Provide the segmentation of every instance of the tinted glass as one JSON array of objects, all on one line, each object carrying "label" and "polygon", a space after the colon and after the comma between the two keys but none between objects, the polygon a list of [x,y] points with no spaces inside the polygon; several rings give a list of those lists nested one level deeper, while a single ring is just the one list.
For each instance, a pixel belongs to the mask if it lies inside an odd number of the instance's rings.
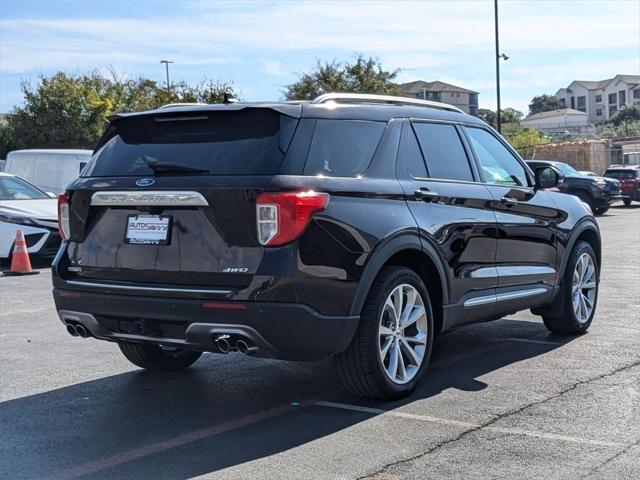
[{"label": "tinted glass", "polygon": [[43,199],[50,198],[44,192],[24,180],[14,177],[0,177],[0,200],[20,200]]},{"label": "tinted glass", "polygon": [[580,176],[580,173],[570,165],[563,163],[555,163],[554,166],[560,170],[565,176]]},{"label": "tinted glass", "polygon": [[466,128],[471,144],[479,161],[486,183],[515,186],[519,185],[524,186],[528,186],[528,181],[525,169],[509,150],[496,138],[490,133],[482,128]]},{"label": "tinted glass", "polygon": [[453,125],[424,123],[414,123],[413,125],[426,162],[429,177],[437,179],[447,179],[467,181],[473,181],[473,177],[467,156],[458,133]]},{"label": "tinted glass", "polygon": [[428,176],[426,168],[422,154],[413,130],[409,124],[403,125],[401,140],[398,153],[399,164],[403,165],[409,175],[413,177],[423,178]]},{"label": "tinted glass", "polygon": [[296,120],[269,109],[248,109],[239,111],[217,112],[193,112],[153,117],[133,117],[118,123],[114,134],[97,152],[82,173],[83,176],[142,176],[153,175],[154,171],[149,165],[154,164],[157,172],[161,166],[177,166],[187,174],[189,169],[200,170],[199,174],[256,175],[277,173],[293,130],[289,125]]},{"label": "tinted glass", "polygon": [[620,179],[636,179],[636,172],[632,170],[607,170],[604,175],[609,178]]},{"label": "tinted glass", "polygon": [[339,120],[317,120],[304,171],[308,175],[324,174],[328,176],[345,177],[353,177],[363,173],[368,166],[383,133],[386,123],[382,122]]}]

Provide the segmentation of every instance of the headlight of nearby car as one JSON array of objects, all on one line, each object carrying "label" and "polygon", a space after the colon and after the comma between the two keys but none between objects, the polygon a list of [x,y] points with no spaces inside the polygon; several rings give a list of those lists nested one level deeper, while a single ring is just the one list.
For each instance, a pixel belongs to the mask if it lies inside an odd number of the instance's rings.
[{"label": "headlight of nearby car", "polygon": [[0,221],[3,222],[28,226],[37,226],[38,224],[30,218],[26,217],[18,217],[0,213]]}]

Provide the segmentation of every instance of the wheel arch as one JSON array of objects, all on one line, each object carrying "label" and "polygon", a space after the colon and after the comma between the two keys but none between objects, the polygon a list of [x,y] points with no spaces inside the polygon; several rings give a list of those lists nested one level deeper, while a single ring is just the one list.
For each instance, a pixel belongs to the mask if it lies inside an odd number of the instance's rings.
[{"label": "wheel arch", "polygon": [[596,254],[596,258],[598,266],[598,272],[600,272],[602,260],[601,239],[598,227],[592,219],[585,219],[576,227],[569,237],[564,253],[561,266],[561,278],[563,278],[568,261],[574,247],[578,241],[585,241],[590,244]]},{"label": "wheel arch", "polygon": [[360,313],[372,284],[382,268],[388,265],[397,265],[404,266],[416,272],[421,278],[429,290],[432,305],[436,333],[440,332],[443,324],[443,307],[447,302],[449,294],[448,278],[443,264],[435,248],[430,245],[422,243],[419,236],[415,233],[406,233],[394,237],[375,249],[371,258],[367,261],[352,303],[350,314],[355,315]]}]

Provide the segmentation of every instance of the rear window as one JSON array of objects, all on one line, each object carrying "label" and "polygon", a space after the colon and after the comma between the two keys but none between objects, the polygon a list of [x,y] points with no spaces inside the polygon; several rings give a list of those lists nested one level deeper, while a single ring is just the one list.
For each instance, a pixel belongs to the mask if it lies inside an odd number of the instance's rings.
[{"label": "rear window", "polygon": [[473,177],[468,159],[460,138],[454,126],[445,124],[435,124],[418,122],[413,124],[418,140],[426,161],[429,177],[436,179],[446,179],[466,181],[473,181]]},{"label": "rear window", "polygon": [[633,170],[607,170],[604,175],[605,176],[610,178],[619,179],[636,179],[636,172]]},{"label": "rear window", "polygon": [[386,125],[384,122],[345,120],[331,120],[317,119],[315,128],[304,170],[304,175],[315,175],[322,174],[334,177],[353,177],[363,173],[369,165]]},{"label": "rear window", "polygon": [[[195,173],[207,175],[267,175],[277,173],[298,120],[269,109],[246,109],[238,111],[215,112],[192,112],[168,115],[134,117],[117,123],[113,135],[101,146],[83,172],[81,176],[141,176],[152,175],[160,167],[165,166],[165,172],[178,173]],[[149,164],[155,165],[153,170]]]}]

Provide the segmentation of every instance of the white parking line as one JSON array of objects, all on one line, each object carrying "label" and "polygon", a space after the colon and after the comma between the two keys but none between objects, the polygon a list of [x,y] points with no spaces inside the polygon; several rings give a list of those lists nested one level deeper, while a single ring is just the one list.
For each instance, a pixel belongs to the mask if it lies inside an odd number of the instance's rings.
[{"label": "white parking line", "polygon": [[356,411],[378,415],[409,419],[422,421],[455,427],[460,427],[466,429],[473,429],[482,428],[484,430],[505,434],[525,436],[544,439],[568,442],[586,445],[602,446],[620,449],[627,449],[640,452],[640,445],[594,439],[523,429],[492,426],[483,427],[479,424],[423,415],[409,413],[392,410],[386,410],[375,408],[332,402],[321,401],[315,403],[316,406],[333,408],[352,411]]}]

